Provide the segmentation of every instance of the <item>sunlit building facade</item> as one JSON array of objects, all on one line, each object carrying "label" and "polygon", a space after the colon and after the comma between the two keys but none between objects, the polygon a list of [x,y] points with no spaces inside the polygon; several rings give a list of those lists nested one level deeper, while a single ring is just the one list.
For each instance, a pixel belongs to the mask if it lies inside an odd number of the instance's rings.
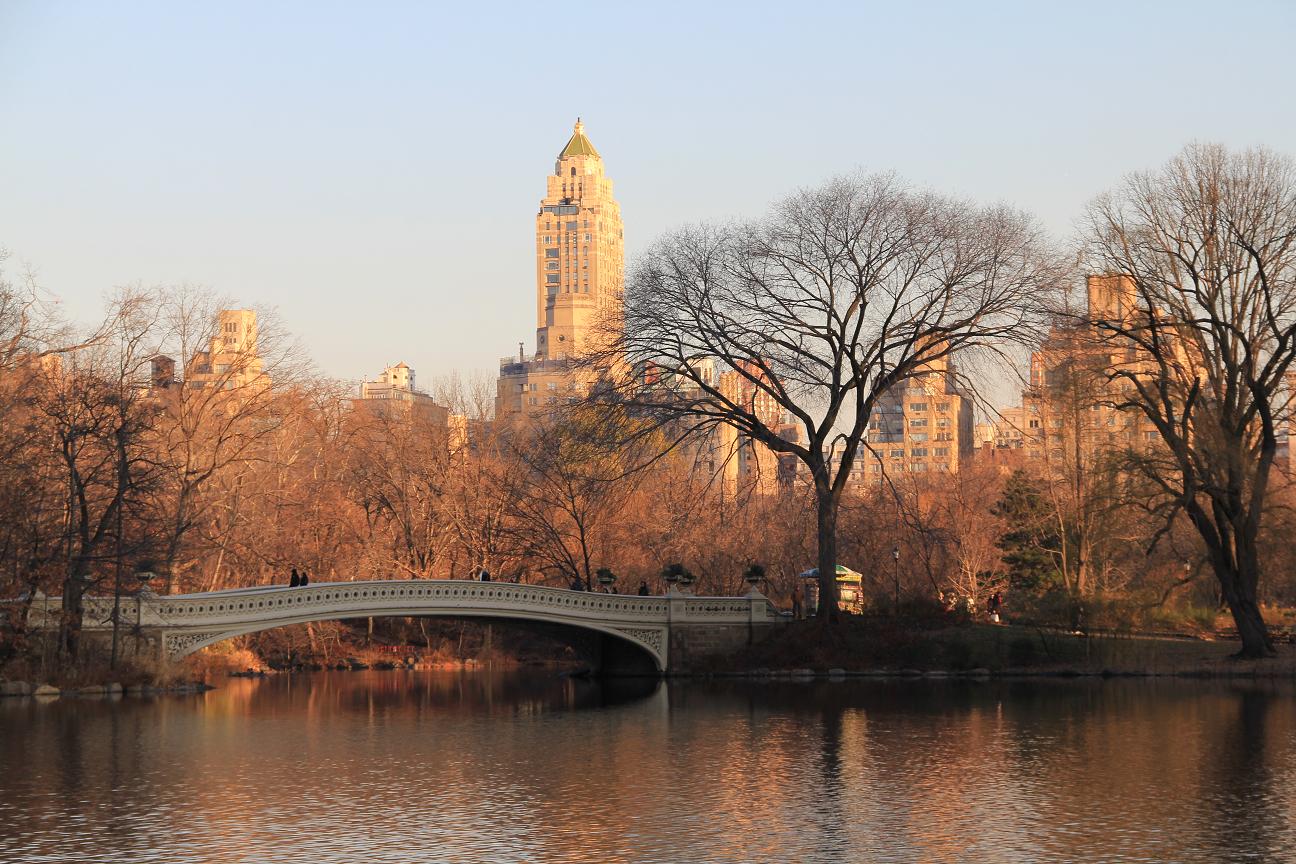
[{"label": "sunlit building facade", "polygon": [[947,358],[940,358],[927,364],[923,371],[882,395],[879,399],[870,419],[867,439],[868,447],[862,449],[852,469],[852,481],[877,484],[889,475],[954,473],[969,460],[974,446],[973,401],[958,387],[957,378]]},{"label": "sunlit building facade", "polygon": [[403,362],[387,367],[376,380],[360,383],[359,398],[352,403],[355,409],[391,417],[406,417],[433,424],[446,429],[449,421],[449,412],[447,408],[438,404],[430,395],[417,389],[415,385],[415,371]]},{"label": "sunlit building facade", "polygon": [[[193,389],[216,388],[234,390],[249,388],[264,389],[270,386],[270,377],[263,369],[263,360],[258,349],[258,328],[256,311],[248,309],[220,310],[217,317],[217,330],[210,340],[208,350],[196,352],[185,369],[185,385]],[[164,376],[165,363],[155,362],[153,373],[156,382]],[[170,358],[158,357],[156,361],[164,361]]]},{"label": "sunlit building facade", "polygon": [[535,218],[536,304],[537,324],[535,353],[528,358],[521,347],[517,356],[501,359],[495,415],[504,420],[541,413],[584,391],[588,382],[571,371],[571,359],[597,346],[601,317],[621,304],[624,285],[624,234],[620,208],[613,194],[613,183],[605,174],[603,161],[578,118],[570,138],[558,156]]}]

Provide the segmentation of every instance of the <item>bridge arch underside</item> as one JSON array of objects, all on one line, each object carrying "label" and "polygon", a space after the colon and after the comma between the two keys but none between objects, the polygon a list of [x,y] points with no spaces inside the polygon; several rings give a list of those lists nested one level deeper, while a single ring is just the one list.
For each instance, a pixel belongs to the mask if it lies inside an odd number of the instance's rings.
[{"label": "bridge arch underside", "polygon": [[660,676],[667,671],[667,659],[664,655],[667,643],[665,628],[646,628],[641,625],[622,628],[593,621],[544,618],[531,614],[494,610],[449,609],[436,611],[423,609],[402,611],[384,608],[340,613],[304,614],[195,631],[190,629],[169,629],[164,632],[165,649],[171,660],[178,660],[206,647],[237,637],[294,625],[328,621],[355,620],[369,618],[428,618],[472,620],[484,623],[499,623],[550,638],[568,645],[598,674],[621,676]]}]

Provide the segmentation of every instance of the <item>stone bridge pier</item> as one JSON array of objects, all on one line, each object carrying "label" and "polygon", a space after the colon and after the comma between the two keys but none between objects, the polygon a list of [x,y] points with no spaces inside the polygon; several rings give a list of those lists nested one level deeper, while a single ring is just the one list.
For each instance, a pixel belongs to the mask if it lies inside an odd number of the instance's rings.
[{"label": "stone bridge pier", "polygon": [[[717,657],[740,649],[786,620],[764,596],[755,591],[741,597],[701,597],[672,589],[667,595],[646,597],[585,592],[541,586],[454,580],[386,580],[313,584],[306,587],[269,586],[201,593],[158,596],[147,593],[122,599],[120,628],[126,639],[144,639],[163,659],[176,661],[200,649],[237,636],[288,625],[346,618],[428,616],[501,620],[541,628],[574,644],[602,672],[615,675],[677,675],[703,670]],[[85,597],[82,629],[88,635],[112,630],[112,597]],[[35,630],[58,627],[59,599],[39,596],[30,607],[28,627]]]}]

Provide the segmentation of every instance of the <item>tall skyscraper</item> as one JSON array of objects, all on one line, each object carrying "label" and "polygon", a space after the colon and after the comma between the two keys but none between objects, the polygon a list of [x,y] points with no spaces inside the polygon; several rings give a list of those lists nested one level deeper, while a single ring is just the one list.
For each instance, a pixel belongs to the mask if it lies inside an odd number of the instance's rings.
[{"label": "tall skyscraper", "polygon": [[583,383],[570,375],[570,359],[595,345],[602,313],[613,311],[621,301],[624,281],[624,234],[619,205],[613,196],[613,182],[605,176],[602,158],[585,133],[582,121],[577,120],[571,137],[556,159],[554,172],[547,177],[546,190],[535,220],[537,333],[535,353],[528,359],[524,352],[502,359],[495,412],[502,419],[539,413],[582,390]]}]

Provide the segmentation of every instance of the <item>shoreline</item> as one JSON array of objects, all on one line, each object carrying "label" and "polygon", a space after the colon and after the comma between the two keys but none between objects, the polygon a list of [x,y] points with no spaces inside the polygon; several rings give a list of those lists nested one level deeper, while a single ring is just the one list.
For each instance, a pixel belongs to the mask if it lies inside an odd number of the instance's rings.
[{"label": "shoreline", "polygon": [[[1055,669],[953,670],[931,669],[822,669],[800,668],[702,672],[656,676],[608,676],[607,681],[649,677],[665,682],[735,681],[785,684],[899,682],[930,684],[940,682],[1069,681],[1162,680],[1211,682],[1296,680],[1296,669],[1266,661],[1237,661],[1254,665],[1249,668],[1206,668],[1169,671],[1059,668]],[[13,681],[0,682],[0,701],[9,703],[29,700],[41,702],[158,697],[170,695],[200,695],[219,688],[203,681],[163,686],[114,684],[64,688]],[[466,664],[443,664],[377,669],[272,670],[253,673],[228,673],[230,678],[265,678],[279,675],[312,674],[351,671],[427,671],[485,673],[523,669],[523,664],[472,665]],[[525,668],[549,670],[559,677],[582,677],[600,681],[600,676],[581,676],[558,670],[559,664],[527,664]]]}]

